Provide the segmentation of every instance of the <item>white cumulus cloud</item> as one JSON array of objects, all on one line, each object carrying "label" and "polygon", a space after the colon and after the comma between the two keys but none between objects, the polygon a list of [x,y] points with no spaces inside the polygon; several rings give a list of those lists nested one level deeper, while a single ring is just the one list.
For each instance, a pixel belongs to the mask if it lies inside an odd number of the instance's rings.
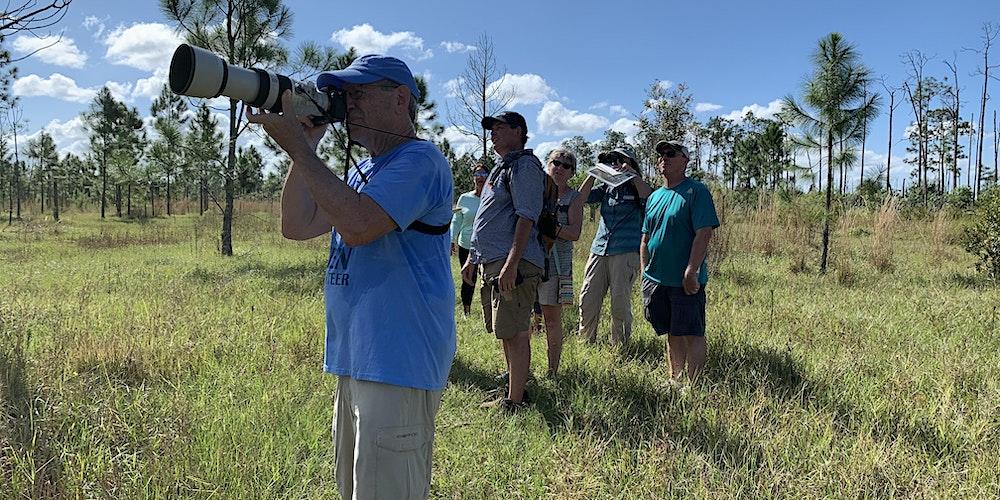
[{"label": "white cumulus cloud", "polygon": [[699,113],[704,112],[709,112],[716,111],[722,108],[723,106],[717,104],[705,102],[700,102],[695,104],[695,111]]},{"label": "white cumulus cloud", "polygon": [[452,148],[460,155],[473,150],[478,150],[481,146],[481,142],[473,135],[468,134],[465,130],[455,126],[450,126],[445,128],[442,134],[443,139],[447,139]]},{"label": "white cumulus cloud", "polygon": [[565,108],[559,101],[548,101],[543,106],[537,118],[539,129],[542,133],[559,134],[586,134],[604,128],[608,126],[608,120],[600,116],[588,113],[583,113]]},{"label": "white cumulus cloud", "polygon": [[627,118],[620,118],[613,123],[610,127],[611,130],[623,133],[628,140],[632,141],[639,131],[638,121]]},{"label": "white cumulus cloud", "polygon": [[455,78],[448,81],[444,83],[443,87],[446,92],[446,97],[452,97],[450,98],[458,97],[461,91],[461,88],[465,81],[464,78]]},{"label": "white cumulus cloud", "polygon": [[504,93],[510,93],[514,96],[509,105],[510,107],[522,105],[538,104],[557,96],[556,92],[552,89],[542,77],[536,74],[505,74],[502,78],[490,84],[490,92],[497,91]]},{"label": "white cumulus cloud", "polygon": [[88,30],[93,32],[93,36],[96,38],[100,37],[103,34],[106,27],[105,21],[110,18],[101,19],[95,16],[87,16],[84,20],[82,24],[84,28]]},{"label": "white cumulus cloud", "polygon": [[26,55],[35,52],[33,56],[46,63],[78,69],[83,68],[87,60],[87,55],[80,51],[72,39],[55,36],[36,37],[21,35],[14,39],[13,47],[16,52],[22,55]]},{"label": "white cumulus cloud", "polygon": [[79,115],[67,121],[56,119],[52,120],[44,127],[25,137],[25,142],[29,141],[38,137],[43,129],[47,131],[52,137],[56,145],[57,150],[61,156],[67,153],[73,153],[80,156],[85,155],[89,148],[89,136],[82,119]]},{"label": "white cumulus cloud", "polygon": [[477,50],[477,47],[473,45],[470,45],[459,42],[445,41],[446,42],[441,42],[441,46],[449,53],[458,53],[469,52]]},{"label": "white cumulus cloud", "polygon": [[623,116],[627,116],[631,113],[623,106],[619,105],[612,105],[608,108],[610,112]]},{"label": "white cumulus cloud", "polygon": [[105,58],[116,64],[123,65],[151,72],[167,67],[175,48],[184,41],[178,34],[165,24],[155,23],[139,23],[128,27],[119,27],[109,33],[104,42],[107,47]]},{"label": "white cumulus cloud", "polygon": [[674,82],[673,82],[669,80],[659,80],[658,79],[657,84],[660,89],[665,91],[669,89],[674,86]]},{"label": "white cumulus cloud", "polygon": [[550,141],[542,142],[532,147],[534,154],[540,159],[544,162],[548,154],[555,148],[561,145],[565,139],[554,141]]},{"label": "white cumulus cloud", "polygon": [[90,101],[96,93],[95,89],[79,87],[73,79],[59,73],[54,73],[46,79],[34,74],[17,79],[11,86],[13,94],[19,96],[46,96],[71,102],[86,103]]},{"label": "white cumulus cloud", "polygon": [[433,52],[429,49],[425,49],[423,39],[412,32],[397,32],[385,34],[376,30],[368,22],[351,28],[338,30],[331,35],[331,40],[340,44],[346,49],[355,48],[360,55],[375,53],[383,54],[396,53],[419,61],[433,57]]},{"label": "white cumulus cloud", "polygon": [[764,106],[755,103],[748,106],[744,106],[742,109],[733,111],[721,117],[731,120],[738,121],[742,121],[747,112],[751,112],[758,118],[772,119],[782,110],[782,99],[776,99]]},{"label": "white cumulus cloud", "polygon": [[158,68],[150,77],[137,80],[133,87],[131,96],[134,98],[147,98],[151,100],[158,97],[163,85],[167,83],[168,72],[168,68]]}]

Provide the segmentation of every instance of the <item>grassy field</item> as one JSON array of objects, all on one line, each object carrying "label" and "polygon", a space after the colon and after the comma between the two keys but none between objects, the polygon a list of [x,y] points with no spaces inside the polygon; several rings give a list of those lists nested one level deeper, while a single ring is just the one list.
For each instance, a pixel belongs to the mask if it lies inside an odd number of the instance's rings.
[{"label": "grassy field", "polygon": [[[477,408],[503,366],[496,340],[483,333],[479,314],[458,321],[459,348],[438,420],[432,496],[442,498],[884,497],[985,498],[1000,495],[1000,292],[974,275],[971,259],[953,244],[961,221],[880,219],[876,212],[849,210],[836,226],[831,273],[817,275],[816,227],[801,224],[801,210],[773,207],[743,212],[724,208],[725,224],[714,246],[715,267],[709,286],[709,365],[702,381],[684,396],[668,390],[664,342],[652,334],[635,300],[636,332],[625,351],[568,338],[560,377],[545,378],[544,339],[534,339],[532,409],[512,416]],[[330,432],[335,378],[321,373],[323,323],[321,286],[328,241],[292,242],[281,240],[274,215],[264,210],[236,218],[234,258],[217,256],[217,216],[185,216],[126,222],[71,212],[59,223],[37,219],[0,230],[0,498],[102,497],[330,498],[334,489]],[[577,288],[589,244],[577,245]],[[578,315],[568,308],[563,323],[572,332]]]}]

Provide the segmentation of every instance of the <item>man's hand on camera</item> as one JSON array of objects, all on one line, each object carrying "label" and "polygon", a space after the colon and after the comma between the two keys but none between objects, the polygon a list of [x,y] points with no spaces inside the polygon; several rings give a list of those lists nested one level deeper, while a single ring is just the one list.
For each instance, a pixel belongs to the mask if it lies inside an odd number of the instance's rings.
[{"label": "man's hand on camera", "polygon": [[295,115],[291,89],[282,93],[282,109],[287,110],[282,113],[271,113],[247,107],[247,118],[248,122],[262,125],[265,131],[295,160],[298,155],[315,152],[326,131],[327,125],[313,126],[310,120],[306,117],[299,117]]},{"label": "man's hand on camera", "polygon": [[463,282],[469,285],[475,285],[475,280],[474,276],[475,272],[475,264],[466,261],[463,265],[461,272]]}]

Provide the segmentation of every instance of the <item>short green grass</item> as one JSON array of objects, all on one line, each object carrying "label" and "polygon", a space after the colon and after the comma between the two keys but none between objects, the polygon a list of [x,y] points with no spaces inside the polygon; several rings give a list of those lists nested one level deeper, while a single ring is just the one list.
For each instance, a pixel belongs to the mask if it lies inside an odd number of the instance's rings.
[{"label": "short green grass", "polygon": [[[442,498],[899,497],[994,497],[1000,493],[1000,293],[973,274],[971,259],[954,246],[931,252],[929,222],[899,222],[895,241],[895,267],[883,273],[866,263],[871,217],[858,217],[834,236],[834,268],[825,276],[816,275],[816,249],[776,230],[776,249],[757,253],[745,242],[757,229],[731,214],[724,229],[729,245],[709,284],[709,365],[703,379],[685,396],[668,390],[664,344],[643,321],[640,300],[634,300],[635,330],[631,344],[620,352],[606,344],[588,347],[569,335],[559,378],[545,378],[544,339],[534,339],[532,409],[512,416],[477,408],[503,365],[497,341],[484,333],[479,313],[458,320],[459,349],[438,418],[432,496]],[[335,379],[320,372],[323,338],[322,274],[328,243],[324,237],[305,244],[281,240],[274,216],[262,211],[237,218],[234,258],[216,255],[218,218],[189,216],[125,222],[69,212],[61,223],[24,221],[0,232],[0,498],[59,497],[163,498],[167,497],[328,498],[334,495],[330,430]],[[577,245],[577,288],[589,244]],[[798,269],[796,251],[809,251],[806,272]],[[573,332],[577,312],[567,308],[563,322]]]}]

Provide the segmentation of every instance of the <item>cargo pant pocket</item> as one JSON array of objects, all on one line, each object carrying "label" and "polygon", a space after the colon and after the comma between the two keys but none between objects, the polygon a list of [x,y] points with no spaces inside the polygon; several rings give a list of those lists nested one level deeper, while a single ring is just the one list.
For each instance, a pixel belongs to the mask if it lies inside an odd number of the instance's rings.
[{"label": "cargo pant pocket", "polygon": [[412,426],[389,427],[379,428],[376,442],[377,448],[376,465],[377,471],[376,484],[374,490],[376,499],[424,499],[429,495],[429,489],[431,468],[429,451],[431,431],[427,425],[414,425]]}]

